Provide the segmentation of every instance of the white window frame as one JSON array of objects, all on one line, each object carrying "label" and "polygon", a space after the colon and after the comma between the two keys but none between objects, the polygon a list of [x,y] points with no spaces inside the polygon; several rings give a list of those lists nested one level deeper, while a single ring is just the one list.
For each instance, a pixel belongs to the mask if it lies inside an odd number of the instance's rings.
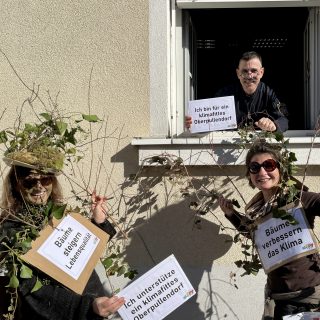
[{"label": "white window frame", "polygon": [[[215,132],[203,135],[183,136],[186,97],[189,93],[191,74],[187,71],[189,62],[187,49],[183,47],[183,28],[182,9],[211,8],[270,7],[318,7],[310,18],[309,29],[305,31],[309,34],[310,48],[310,62],[304,69],[309,72],[311,86],[307,96],[309,100],[313,122],[320,112],[320,32],[315,32],[320,29],[320,7],[319,0],[290,0],[284,1],[276,0],[258,1],[248,0],[228,1],[206,0],[149,0],[149,41],[150,73],[150,137],[133,139],[132,144],[138,146],[140,163],[150,156],[169,152],[174,155],[182,157],[186,164],[195,165],[234,164],[243,164],[243,157],[239,155],[234,143],[238,141],[239,137],[236,132]],[[296,154],[298,158],[297,164],[305,164],[308,160],[308,164],[320,165],[320,158],[315,154],[320,152],[314,147],[310,154],[311,144],[320,142],[320,138],[313,139],[314,131],[303,130],[289,131],[284,134],[290,138],[290,147]],[[221,154],[221,151],[233,156],[224,158],[215,157],[214,153]]]},{"label": "white window frame", "polygon": [[309,91],[307,91],[306,98],[307,99],[306,103],[310,106],[309,111],[311,115],[308,125],[311,127],[316,127],[316,121],[320,113],[319,111],[320,107],[320,4],[315,8],[310,12],[308,21],[305,32],[305,42],[308,38],[309,43],[305,46],[304,51],[308,53],[310,61],[306,61],[305,70],[305,78],[309,85]]}]

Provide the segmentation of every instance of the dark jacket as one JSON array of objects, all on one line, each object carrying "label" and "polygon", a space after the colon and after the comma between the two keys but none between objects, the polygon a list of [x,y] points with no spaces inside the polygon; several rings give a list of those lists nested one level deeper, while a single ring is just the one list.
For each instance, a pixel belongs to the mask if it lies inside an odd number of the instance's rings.
[{"label": "dark jacket", "polygon": [[103,319],[92,312],[92,304],[94,299],[100,296],[104,296],[103,288],[100,279],[94,270],[82,295],[77,294],[53,281],[51,284],[43,286],[38,290],[30,294],[30,292],[34,285],[36,280],[35,277],[23,281],[20,287],[20,304],[18,319],[35,320],[41,320],[45,319],[50,320],[86,320]]},{"label": "dark jacket", "polygon": [[[304,289],[316,286],[320,284],[320,262],[319,253],[306,256],[297,259],[277,268],[269,273],[267,278],[269,289],[274,293],[286,293]],[[315,217],[320,215],[320,194],[311,192],[302,192],[301,204],[304,210],[311,229],[314,228]],[[242,232],[245,232],[246,217],[235,212],[233,216],[229,218],[227,217],[236,228]]]},{"label": "dark jacket", "polygon": [[286,110],[280,108],[280,102],[276,96],[274,91],[262,82],[260,82],[254,94],[249,96],[243,90],[240,82],[239,82],[221,89],[216,93],[215,97],[234,96],[237,121],[238,126],[242,127],[247,124],[253,124],[264,116],[272,120],[277,125],[277,131],[282,132],[286,131],[288,128],[288,120],[285,115]]},{"label": "dark jacket", "polygon": [[[19,299],[18,310],[15,316],[15,320],[63,320],[88,320],[103,319],[92,312],[92,302],[97,297],[105,295],[102,284],[97,274],[94,269],[91,275],[82,295],[77,294],[50,278],[49,284],[42,286],[39,290],[30,293],[36,281],[35,275],[30,279],[20,279],[19,292]],[[110,235],[110,239],[116,232],[112,225],[107,221],[96,225]],[[18,227],[16,222],[7,221],[1,225],[1,234],[6,233],[6,230],[11,230]],[[2,279],[1,284],[5,278],[7,285],[9,280],[5,277],[0,277]],[[44,278],[49,278],[38,271],[39,276],[44,276]],[[4,300],[1,299],[1,303],[4,304]],[[6,313],[5,308],[2,312]]]}]

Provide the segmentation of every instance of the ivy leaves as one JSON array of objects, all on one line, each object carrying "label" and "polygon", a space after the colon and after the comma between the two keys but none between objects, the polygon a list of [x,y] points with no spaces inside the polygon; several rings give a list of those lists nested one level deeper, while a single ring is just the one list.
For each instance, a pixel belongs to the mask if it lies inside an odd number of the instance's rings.
[{"label": "ivy leaves", "polygon": [[[18,288],[20,284],[20,280],[18,279],[31,279],[33,276],[33,270],[26,265],[20,257],[17,252],[11,252],[12,261],[11,264],[7,264],[6,267],[11,266],[11,270],[8,270],[9,282],[7,286],[5,287],[16,289]],[[37,288],[39,289],[42,285],[41,281],[38,280],[36,281],[41,283],[36,283],[31,292],[36,291],[36,287]]]},{"label": "ivy leaves", "polygon": [[[18,277],[18,274],[13,273],[10,277],[9,283],[6,287],[14,289],[16,289],[18,288],[20,284],[20,280],[18,279],[30,279],[33,277],[33,271],[27,265],[23,264],[21,260],[20,261],[20,268],[19,278]],[[43,285],[41,281],[37,278],[36,277],[36,281],[33,287],[30,292],[34,292],[40,289]],[[11,306],[11,308],[13,307],[15,306]]]},{"label": "ivy leaves", "polygon": [[259,256],[258,255],[255,251],[255,249],[251,239],[246,238],[243,234],[239,233],[238,233],[234,236],[233,241],[235,243],[241,243],[241,253],[242,253],[244,257],[242,260],[238,260],[234,262],[237,267],[240,268],[244,269],[245,272],[240,276],[243,276],[252,274],[253,275],[257,275],[260,269],[262,269],[262,265],[260,262]]},{"label": "ivy leaves", "polygon": [[120,260],[121,260],[122,256],[121,254],[120,247],[117,247],[116,253],[113,253],[101,261],[107,273],[107,275],[115,275],[119,276],[123,275],[123,276],[132,280],[138,273],[136,270],[132,269],[126,264],[122,264]]},{"label": "ivy leaves", "polygon": [[[10,288],[18,288],[19,284],[19,278],[24,279],[32,278],[33,274],[32,269],[27,266],[22,259],[21,256],[31,249],[32,245],[32,241],[36,239],[39,235],[39,231],[47,224],[49,219],[53,216],[57,219],[61,219],[63,216],[67,205],[62,205],[54,204],[50,201],[43,211],[36,206],[25,209],[30,212],[30,217],[42,215],[42,219],[37,219],[37,225],[32,225],[32,220],[26,224],[20,223],[16,223],[7,231],[5,235],[1,237],[1,255],[3,258],[0,264],[1,268],[6,269],[10,278],[8,286]],[[39,287],[38,283],[37,287]]]},{"label": "ivy leaves", "polygon": [[90,122],[97,122],[101,120],[95,115],[88,115],[82,114],[82,118],[87,121]]},{"label": "ivy leaves", "polygon": [[17,214],[17,218],[25,222],[20,221],[12,222],[7,226],[5,221],[1,226],[3,231],[0,240],[0,254],[1,258],[0,263],[0,268],[6,271],[9,280],[7,285],[8,291],[11,295],[10,304],[8,308],[8,313],[4,315],[5,319],[12,319],[17,305],[18,289],[22,280],[30,279],[34,278],[34,284],[30,291],[30,292],[34,292],[40,289],[43,285],[43,281],[49,281],[46,279],[39,279],[34,273],[33,269],[26,264],[22,257],[25,253],[31,249],[32,245],[32,241],[36,239],[39,235],[40,230],[47,225],[48,221],[53,217],[60,220],[64,215],[67,204],[55,204],[50,200],[46,206],[36,206],[28,205]]},{"label": "ivy leaves", "polygon": [[67,204],[63,204],[61,205],[59,204],[55,204],[50,201],[47,206],[45,214],[47,215],[45,216],[52,216],[59,220],[63,217],[67,206]]},{"label": "ivy leaves", "polygon": [[31,278],[32,276],[32,271],[29,267],[24,264],[22,264],[20,270],[20,278],[27,279],[27,278]]},{"label": "ivy leaves", "polygon": [[281,209],[274,208],[276,209],[273,209],[272,214],[274,218],[278,218],[283,220],[287,220],[290,224],[295,225],[297,225],[299,222],[290,214],[285,210]]},{"label": "ivy leaves", "polygon": [[[18,270],[18,265],[15,265],[16,271],[11,275],[8,286],[7,287],[16,289],[17,288],[18,288],[20,283],[19,279],[20,277],[22,279],[31,279],[33,275],[33,271],[27,265],[23,263],[21,259],[17,259],[19,260],[20,270]],[[19,276],[19,278],[18,279],[18,274]],[[31,289],[34,290],[34,289],[35,288]]]},{"label": "ivy leaves", "polygon": [[[276,149],[277,147],[281,155],[280,171],[281,175],[281,180],[279,184],[279,191],[276,198],[277,203],[276,207],[272,209],[272,217],[285,220],[294,225],[298,224],[298,223],[291,214],[287,211],[281,208],[293,202],[298,199],[299,189],[297,187],[297,180],[292,177],[296,172],[296,167],[294,163],[297,160],[294,152],[289,151],[289,139],[285,139],[282,133],[274,132],[256,132],[252,130],[244,129],[240,129],[239,134],[242,142],[241,146],[245,149],[257,140],[265,141],[270,139]],[[245,272],[241,276],[251,274],[256,275],[262,267],[257,253],[255,249],[254,242],[250,239],[245,238],[241,233],[237,233],[234,238],[234,242],[241,242],[242,253],[244,257],[242,260],[235,261],[236,267],[244,269]]]}]

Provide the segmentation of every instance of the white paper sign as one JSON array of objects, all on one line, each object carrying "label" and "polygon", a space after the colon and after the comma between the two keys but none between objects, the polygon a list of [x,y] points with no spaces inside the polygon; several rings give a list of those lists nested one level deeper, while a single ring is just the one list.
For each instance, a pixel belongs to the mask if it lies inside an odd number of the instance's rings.
[{"label": "white paper sign", "polygon": [[317,246],[308,227],[303,211],[299,208],[294,208],[288,211],[299,224],[290,224],[289,220],[284,220],[275,218],[271,218],[258,225],[258,226],[254,233],[255,244],[262,264],[266,273],[281,265],[295,258],[310,254],[313,252],[317,251]]},{"label": "white paper sign", "polygon": [[236,118],[234,97],[232,96],[222,97],[189,101],[189,108],[188,113],[192,118],[192,124],[190,129],[191,133],[214,131],[221,130],[232,129],[237,128],[237,123]]},{"label": "white paper sign", "polygon": [[320,313],[318,312],[303,312],[305,313],[300,313],[295,315],[291,315],[285,316],[284,315],[283,320],[320,320]]},{"label": "white paper sign", "polygon": [[120,297],[124,297],[126,301],[125,305],[118,310],[119,313],[124,320],[160,320],[164,318],[194,295],[195,295],[195,291],[173,254],[171,255],[132,283],[127,287],[117,294]]},{"label": "white paper sign", "polygon": [[69,215],[63,219],[59,225],[39,248],[37,252],[73,278],[77,280],[94,252],[100,240],[89,230],[75,219]]}]

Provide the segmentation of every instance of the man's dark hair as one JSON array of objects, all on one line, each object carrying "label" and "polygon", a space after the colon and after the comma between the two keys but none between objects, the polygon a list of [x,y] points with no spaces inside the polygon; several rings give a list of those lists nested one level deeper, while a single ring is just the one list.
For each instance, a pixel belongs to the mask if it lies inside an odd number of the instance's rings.
[{"label": "man's dark hair", "polygon": [[257,58],[258,58],[261,63],[261,67],[262,65],[262,58],[260,54],[254,51],[250,51],[243,53],[240,59],[239,58],[239,63],[241,60],[248,61],[252,59]]}]

